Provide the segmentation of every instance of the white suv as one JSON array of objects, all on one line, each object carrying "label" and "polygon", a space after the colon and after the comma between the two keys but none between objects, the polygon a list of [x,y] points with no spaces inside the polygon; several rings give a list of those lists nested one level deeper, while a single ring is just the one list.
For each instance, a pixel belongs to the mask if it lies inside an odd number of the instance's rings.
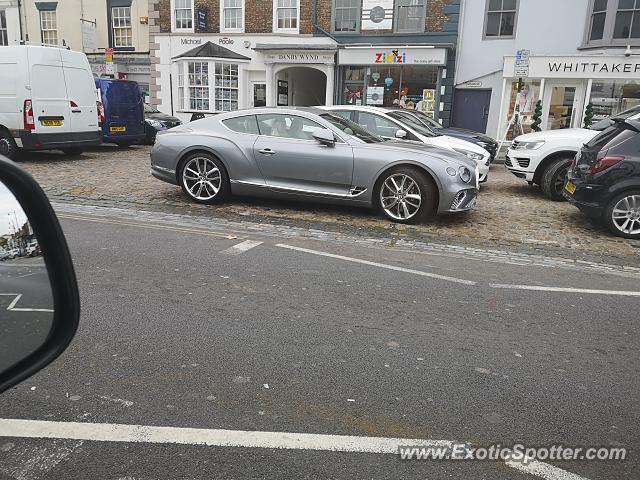
[{"label": "white suv", "polygon": [[574,129],[564,129],[535,132],[516,137],[506,154],[505,165],[515,176],[527,180],[530,184],[539,184],[546,195],[554,201],[563,201],[562,191],[566,175],[571,164],[577,152],[599,132],[594,130],[576,128]]}]

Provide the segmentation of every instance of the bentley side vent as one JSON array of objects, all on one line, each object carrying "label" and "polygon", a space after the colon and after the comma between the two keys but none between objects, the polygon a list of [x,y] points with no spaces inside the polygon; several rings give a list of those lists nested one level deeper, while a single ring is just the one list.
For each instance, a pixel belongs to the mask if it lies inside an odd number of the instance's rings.
[{"label": "bentley side vent", "polygon": [[366,187],[356,186],[351,187],[351,188],[349,192],[349,196],[352,197],[356,197],[360,195],[366,191],[367,190]]}]

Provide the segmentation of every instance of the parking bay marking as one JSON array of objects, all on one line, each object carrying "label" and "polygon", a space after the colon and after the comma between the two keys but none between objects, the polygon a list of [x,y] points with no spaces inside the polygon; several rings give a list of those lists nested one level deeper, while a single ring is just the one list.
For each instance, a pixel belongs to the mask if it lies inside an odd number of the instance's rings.
[{"label": "parking bay marking", "polygon": [[221,251],[220,253],[230,255],[238,255],[243,253],[257,246],[262,244],[264,242],[258,241],[247,240],[232,246],[226,249]]},{"label": "parking bay marking", "polygon": [[634,291],[624,291],[608,290],[588,289],[541,286],[535,285],[521,285],[499,284],[490,284],[489,286],[493,288],[500,289],[526,290],[537,291],[571,293],[596,294],[619,296],[629,296],[640,297],[640,292]]},{"label": "parking bay marking", "polygon": [[[162,444],[279,449],[384,454],[398,454],[400,446],[435,448],[451,447],[459,442],[447,440],[390,438],[386,437],[371,437],[283,432],[273,432],[152,426],[120,424],[68,422],[15,419],[0,419],[0,437],[62,439],[92,441]],[[587,480],[582,477],[545,463],[535,461],[535,468],[514,465],[510,462],[505,462],[506,466],[549,480]]]},{"label": "parking bay marking", "polygon": [[0,293],[0,296],[13,296],[15,297],[9,305],[6,310],[8,311],[21,312],[55,312],[51,309],[31,308],[19,308],[15,307],[15,306],[21,298],[23,294],[7,293]]}]

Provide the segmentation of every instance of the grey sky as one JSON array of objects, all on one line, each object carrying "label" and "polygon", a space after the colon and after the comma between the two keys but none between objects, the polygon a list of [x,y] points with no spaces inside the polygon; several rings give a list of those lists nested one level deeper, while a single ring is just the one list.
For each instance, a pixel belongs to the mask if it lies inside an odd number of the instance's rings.
[{"label": "grey sky", "polygon": [[15,223],[15,219],[13,212],[16,214],[19,226],[22,226],[26,220],[26,217],[20,205],[17,201],[12,193],[0,182],[0,235],[4,235],[13,232],[13,226]]}]

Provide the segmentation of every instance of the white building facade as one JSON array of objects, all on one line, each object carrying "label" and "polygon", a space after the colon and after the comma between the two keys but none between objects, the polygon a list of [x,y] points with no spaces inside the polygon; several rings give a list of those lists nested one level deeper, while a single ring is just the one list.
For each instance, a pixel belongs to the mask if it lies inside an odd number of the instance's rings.
[{"label": "white building facade", "polygon": [[21,39],[20,9],[18,0],[0,0],[0,46],[15,45],[19,44]]},{"label": "white building facade", "polygon": [[[453,125],[483,131],[500,140],[504,137],[517,103],[525,132],[529,131],[537,101],[541,101],[542,113],[540,126],[543,130],[584,126],[585,109],[590,105],[596,121],[636,105],[640,104],[640,0],[466,0],[463,6],[460,27],[453,113]],[[528,50],[530,54],[528,72],[515,68],[515,55],[517,50]]]}]

